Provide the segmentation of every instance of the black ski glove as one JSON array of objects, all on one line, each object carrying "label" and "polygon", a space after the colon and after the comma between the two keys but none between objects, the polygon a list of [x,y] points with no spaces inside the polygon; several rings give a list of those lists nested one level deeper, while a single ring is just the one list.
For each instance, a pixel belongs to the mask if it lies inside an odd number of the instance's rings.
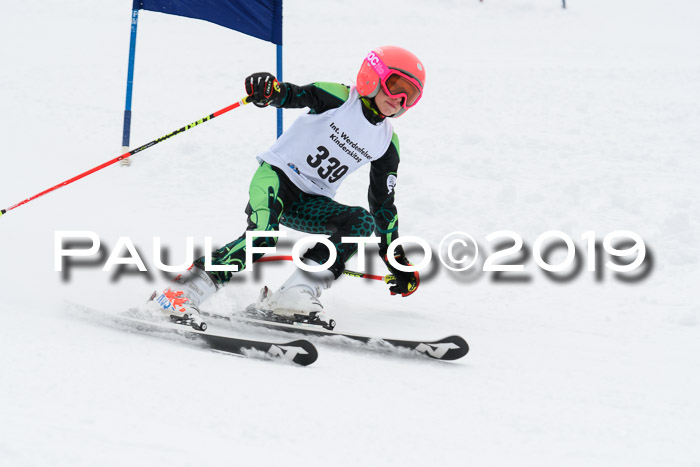
[{"label": "black ski glove", "polygon": [[267,72],[260,72],[254,73],[245,79],[245,89],[247,94],[250,98],[250,102],[259,107],[265,107],[271,104],[277,108],[282,104],[286,92],[282,90],[282,86],[273,75]]},{"label": "black ski glove", "polygon": [[[407,272],[401,271],[395,268],[389,263],[388,258],[384,256],[384,262],[395,278],[390,280],[387,283],[391,285],[390,290],[391,294],[395,295],[399,294],[404,297],[410,295],[416,291],[420,283],[419,275],[418,271],[412,272]],[[394,260],[399,264],[409,266],[413,266],[407,259],[400,247],[395,250]]]}]

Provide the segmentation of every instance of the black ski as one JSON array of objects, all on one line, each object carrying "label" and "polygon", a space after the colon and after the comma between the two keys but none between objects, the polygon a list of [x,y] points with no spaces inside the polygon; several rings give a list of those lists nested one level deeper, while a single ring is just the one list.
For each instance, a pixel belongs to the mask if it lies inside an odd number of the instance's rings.
[{"label": "black ski", "polygon": [[280,359],[304,366],[314,363],[318,357],[317,349],[311,342],[302,339],[283,343],[275,343],[264,341],[250,340],[208,332],[200,331],[181,324],[170,323],[166,321],[150,321],[122,314],[100,313],[102,316],[121,327],[144,333],[153,334],[177,335],[186,337],[186,342],[196,343],[213,350],[231,353],[236,355]]},{"label": "black ski", "polygon": [[[303,335],[324,337],[331,336],[342,337],[366,344],[377,343],[380,348],[386,348],[387,344],[392,348],[398,349],[402,348],[412,350],[431,358],[441,360],[456,360],[466,355],[469,350],[468,344],[462,337],[455,335],[446,337],[442,339],[433,341],[412,340],[374,337],[364,335],[341,332],[326,329],[320,326],[298,323],[290,323],[266,320],[249,317],[244,314],[236,314],[232,316],[224,316],[203,311],[201,315],[217,319],[222,319],[232,322],[238,322],[280,331],[303,334]],[[334,343],[343,344],[342,339],[336,339]]]}]

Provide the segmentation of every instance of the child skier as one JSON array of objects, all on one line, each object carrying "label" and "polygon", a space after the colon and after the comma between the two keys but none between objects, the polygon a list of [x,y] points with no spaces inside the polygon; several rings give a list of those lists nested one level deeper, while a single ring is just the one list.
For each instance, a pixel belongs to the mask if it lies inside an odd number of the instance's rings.
[{"label": "child skier", "polygon": [[[308,107],[310,111],[297,119],[268,150],[258,155],[259,167],[251,181],[247,208],[248,230],[259,231],[279,230],[279,224],[307,233],[328,235],[337,253],[332,264],[326,265],[331,255],[326,245],[318,243],[304,254],[303,262],[309,266],[328,266],[324,271],[311,273],[298,268],[277,291],[264,299],[258,306],[287,319],[309,318],[313,322],[328,323],[319,297],[344,271],[346,262],[358,249],[357,243],[342,243],[341,237],[370,237],[374,231],[380,237],[379,253],[396,280],[391,282],[390,293],[405,296],[415,293],[419,285],[419,272],[403,272],[393,267],[386,257],[388,245],[398,237],[398,218],[394,198],[399,156],[398,139],[387,117],[398,118],[420,100],[425,80],[425,68],[415,55],[399,47],[388,46],[375,49],[364,59],[357,77],[357,86],[320,82],[302,86],[277,81],[271,73],[255,73],[245,79],[245,88],[251,102],[259,107],[298,108]],[[204,258],[199,258],[149,305],[176,317],[191,319],[195,328],[201,325],[198,306],[230,279],[230,271],[205,271]],[[362,207],[342,205],[332,199],[344,179],[366,163],[371,163],[369,193],[369,212]],[[246,267],[245,234],[212,253],[212,265]],[[276,237],[256,237],[251,244],[258,247],[275,246]],[[401,246],[395,249],[396,263],[410,265]],[[257,261],[263,254],[255,254],[252,261]]]}]

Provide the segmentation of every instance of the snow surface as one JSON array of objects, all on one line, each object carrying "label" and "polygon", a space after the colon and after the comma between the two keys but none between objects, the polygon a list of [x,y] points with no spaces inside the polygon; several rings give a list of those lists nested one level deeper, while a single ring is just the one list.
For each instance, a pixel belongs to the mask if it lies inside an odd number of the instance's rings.
[{"label": "snow surface", "polygon": [[[115,312],[142,302],[166,281],[153,263],[153,237],[160,236],[173,264],[184,261],[185,237],[192,236],[200,248],[208,235],[217,246],[238,236],[244,229],[248,182],[256,166],[254,156],[274,141],[275,111],[246,106],[136,155],[132,168],[111,167],[10,212],[0,220],[0,269],[5,325],[0,328],[0,464],[7,466],[62,465],[397,465],[700,465],[697,435],[700,424],[700,307],[696,296],[700,255],[700,158],[700,3],[690,0],[571,0],[564,11],[557,0],[484,1],[356,0],[352,3],[311,0],[285,3],[285,79],[301,84],[319,80],[352,83],[362,57],[374,46],[397,43],[423,59],[429,76],[423,101],[395,123],[402,155],[398,196],[402,234],[423,237],[435,248],[450,231],[466,231],[478,240],[483,256],[495,250],[485,236],[501,229],[519,233],[530,250],[539,235],[552,229],[567,233],[583,249],[582,233],[594,230],[597,239],[622,228],[641,235],[654,259],[648,276],[628,283],[603,267],[599,278],[584,268],[564,283],[546,277],[530,255],[522,259],[529,282],[493,282],[493,273],[452,273],[433,259],[418,293],[407,299],[391,297],[380,283],[344,277],[322,298],[344,330],[390,336],[436,338],[459,333],[471,343],[471,353],[452,364],[319,344],[320,359],[308,368],[220,354],[101,326],[80,316],[80,305]],[[0,82],[2,161],[1,203],[4,208],[120,154],[131,1],[28,1],[5,3],[0,20]],[[205,22],[142,11],[139,22],[132,145],[143,144],[241,99],[243,78],[250,72],[274,69],[274,46]],[[54,234],[61,229],[97,232],[107,256],[121,236],[131,238],[149,267],[149,274],[101,272],[103,261],[70,269],[68,279],[54,269]],[[290,263],[271,263],[237,279],[204,306],[213,312],[239,308],[252,301],[263,283],[275,287],[293,270]],[[340,190],[338,201],[366,205],[367,171],[354,175]],[[242,335],[284,340],[285,336],[236,331]],[[303,235],[291,232],[280,253]],[[302,111],[285,111],[286,126]],[[371,270],[385,271],[371,254]]]}]

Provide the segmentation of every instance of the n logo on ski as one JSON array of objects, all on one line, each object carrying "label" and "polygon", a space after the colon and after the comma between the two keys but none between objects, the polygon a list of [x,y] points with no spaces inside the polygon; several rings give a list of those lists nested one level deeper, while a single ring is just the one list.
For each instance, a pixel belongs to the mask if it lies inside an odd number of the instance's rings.
[{"label": "n logo on ski", "polygon": [[446,355],[448,351],[457,349],[461,348],[459,346],[453,343],[439,344],[431,344],[421,343],[415,347],[416,351],[424,353],[431,357],[438,359],[442,359]]}]

